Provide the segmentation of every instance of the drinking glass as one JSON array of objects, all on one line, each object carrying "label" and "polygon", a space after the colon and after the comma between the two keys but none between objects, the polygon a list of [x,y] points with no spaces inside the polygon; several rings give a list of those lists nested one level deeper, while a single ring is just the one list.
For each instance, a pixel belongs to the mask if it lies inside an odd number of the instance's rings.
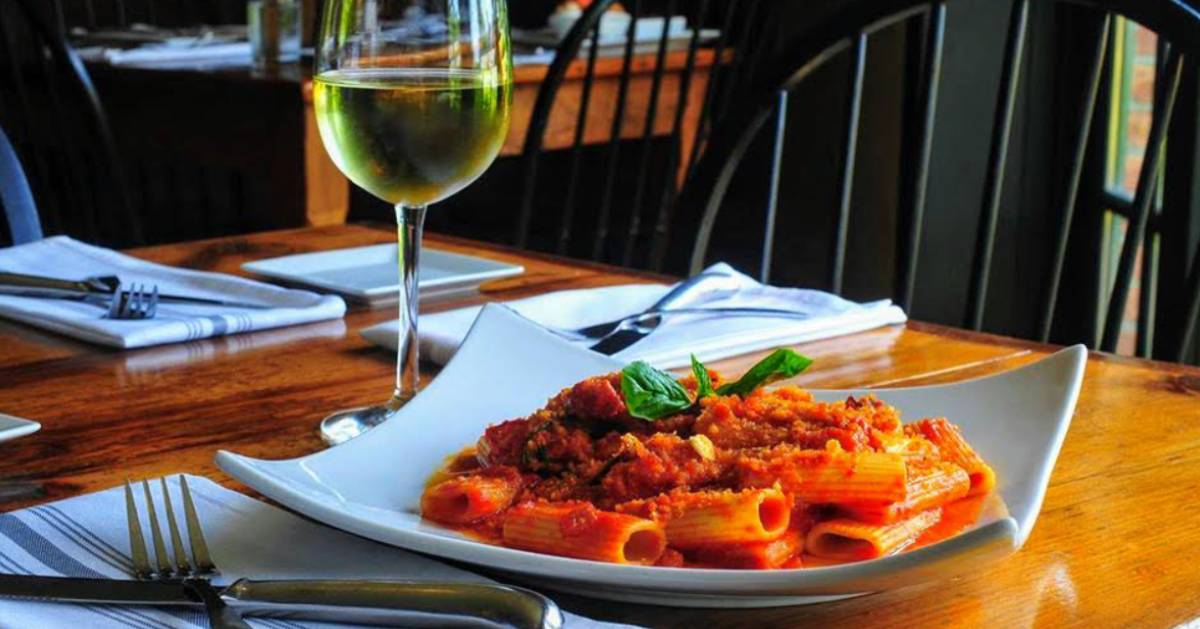
[{"label": "drinking glass", "polygon": [[299,0],[250,0],[247,4],[247,29],[253,65],[257,70],[264,70],[276,67],[281,63],[294,63],[300,58],[300,47],[301,13]]},{"label": "drinking glass", "polygon": [[512,69],[506,4],[504,0],[326,0],[316,49],[313,100],[321,138],[334,163],[353,183],[394,206],[398,228],[400,288],[398,359],[395,388],[391,399],[384,405],[335,413],[322,422],[322,436],[329,443],[344,441],[383,421],[415,395],[418,387],[418,265],[425,208],[458,192],[482,174],[498,154],[508,130],[511,95]]}]

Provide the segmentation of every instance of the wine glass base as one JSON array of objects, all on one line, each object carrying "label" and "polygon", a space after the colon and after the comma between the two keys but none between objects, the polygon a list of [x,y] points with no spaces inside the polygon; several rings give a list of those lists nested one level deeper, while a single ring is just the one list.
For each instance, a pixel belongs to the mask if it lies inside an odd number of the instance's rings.
[{"label": "wine glass base", "polygon": [[334,412],[323,419],[320,424],[319,433],[322,440],[329,445],[338,445],[361,435],[386,420],[394,411],[387,406],[379,405],[353,408]]}]

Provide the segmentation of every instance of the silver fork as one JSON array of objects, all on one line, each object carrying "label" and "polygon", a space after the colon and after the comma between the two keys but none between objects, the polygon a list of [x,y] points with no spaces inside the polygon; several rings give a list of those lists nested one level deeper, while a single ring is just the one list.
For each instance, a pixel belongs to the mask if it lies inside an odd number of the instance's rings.
[{"label": "silver fork", "polygon": [[129,480],[124,484],[130,540],[131,554],[135,577],[140,580],[153,580],[182,583],[204,603],[213,629],[251,629],[236,610],[227,606],[209,579],[219,573],[209,553],[186,479],[180,475],[180,486],[192,556],[190,562],[184,546],[165,479],[159,478],[174,558],[174,567],[168,557],[151,490],[148,481],[142,481],[157,566],[152,567],[148,555],[138,510]]},{"label": "silver fork", "polygon": [[147,286],[143,284],[133,284],[130,289],[118,289],[113,293],[106,316],[107,318],[117,320],[138,320],[151,319],[156,316],[159,299],[158,285]]}]

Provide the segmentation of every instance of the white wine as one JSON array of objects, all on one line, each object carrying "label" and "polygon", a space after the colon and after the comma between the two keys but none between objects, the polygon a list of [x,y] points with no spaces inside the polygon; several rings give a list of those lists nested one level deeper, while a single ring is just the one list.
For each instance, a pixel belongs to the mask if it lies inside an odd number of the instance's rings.
[{"label": "white wine", "polygon": [[445,199],[471,183],[487,169],[500,149],[507,135],[512,84],[495,80],[495,75],[472,70],[409,68],[367,68],[323,72],[314,79],[313,97],[318,125],[324,143],[335,164],[350,180],[386,202],[411,206],[427,205]]}]

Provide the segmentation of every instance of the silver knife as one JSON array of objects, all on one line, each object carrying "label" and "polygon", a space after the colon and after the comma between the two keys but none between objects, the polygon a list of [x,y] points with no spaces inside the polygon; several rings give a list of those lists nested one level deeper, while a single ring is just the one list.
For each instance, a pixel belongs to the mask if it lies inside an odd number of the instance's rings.
[{"label": "silver knife", "polygon": [[[119,289],[121,284],[117,276],[96,276],[77,281],[23,274],[0,272],[0,293],[17,296],[40,298],[69,299],[85,299],[98,297],[110,300]],[[158,298],[161,303],[195,304],[253,309],[268,309],[275,306],[263,304],[181,295],[159,293]]]},{"label": "silver knife", "polygon": [[643,312],[648,318],[640,320],[637,328],[618,329],[591,346],[591,350],[607,355],[612,355],[632,345],[653,332],[662,321],[661,317],[650,316],[659,311],[670,310],[672,306],[699,303],[736,293],[738,289],[736,277],[723,273],[705,271],[678,284],[663,297]]},{"label": "silver knife", "polygon": [[[524,629],[560,629],[564,621],[561,612],[553,601],[531,590],[507,585],[408,581],[324,580],[255,580],[243,579],[217,590],[225,603],[244,615],[394,626],[518,627]],[[0,597],[71,603],[203,607],[201,599],[182,581],[162,582],[0,574]]]}]

